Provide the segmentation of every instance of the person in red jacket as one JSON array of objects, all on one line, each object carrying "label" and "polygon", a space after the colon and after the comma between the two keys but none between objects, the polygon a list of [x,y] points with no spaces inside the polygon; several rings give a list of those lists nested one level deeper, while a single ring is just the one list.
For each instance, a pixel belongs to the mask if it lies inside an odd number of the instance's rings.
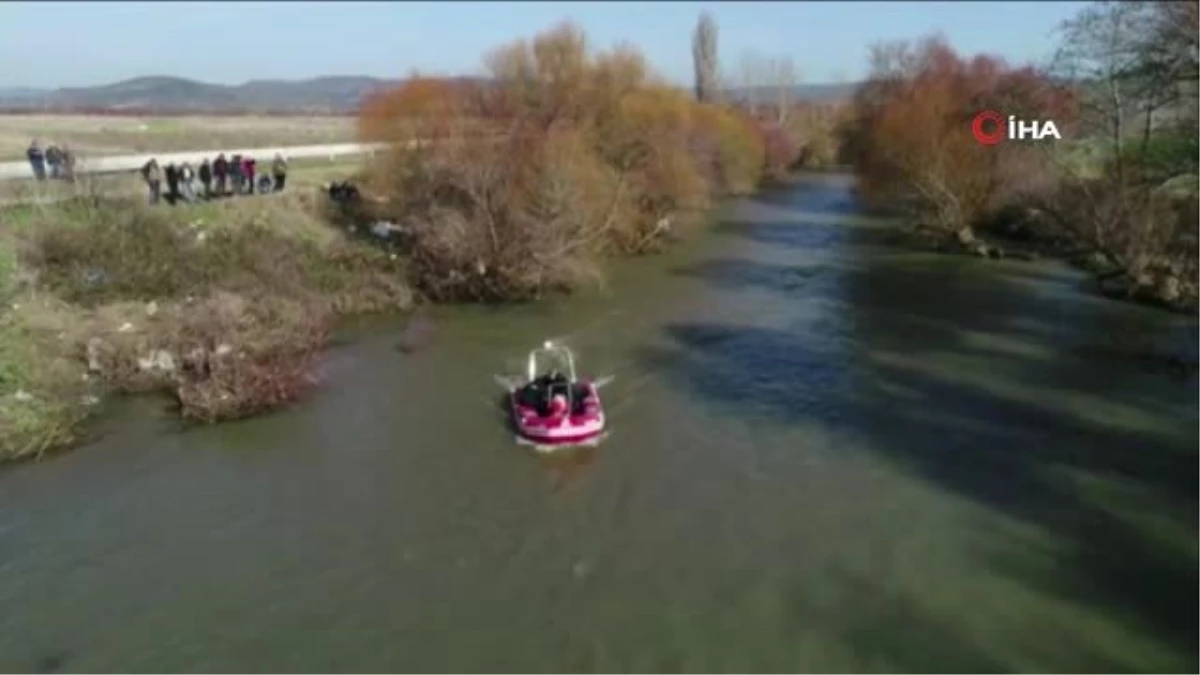
[{"label": "person in red jacket", "polygon": [[251,195],[255,194],[255,179],[256,161],[251,157],[245,157],[243,160],[243,178],[246,184],[246,193]]}]

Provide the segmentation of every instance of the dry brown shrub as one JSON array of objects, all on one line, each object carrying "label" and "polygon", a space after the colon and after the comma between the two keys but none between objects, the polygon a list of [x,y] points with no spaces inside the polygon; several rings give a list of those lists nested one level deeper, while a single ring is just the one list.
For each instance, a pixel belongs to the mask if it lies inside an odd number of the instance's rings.
[{"label": "dry brown shrub", "polygon": [[[408,153],[394,173],[397,191],[410,197],[394,204],[396,218],[414,229],[416,242],[411,252],[415,275],[423,292],[438,299],[475,298],[496,300],[508,297],[527,298],[546,290],[571,287],[594,274],[594,255],[603,244],[603,206],[617,197],[613,177],[601,163],[581,161],[585,150],[579,135],[566,131],[537,136],[515,132],[487,146],[451,141]],[[620,203],[609,204],[619,211]]]},{"label": "dry brown shrub", "polygon": [[164,392],[178,400],[183,418],[205,422],[246,416],[295,400],[315,386],[319,353],[327,342],[332,316],[321,301],[216,293],[206,297],[166,304],[148,311],[141,303],[115,304],[97,308],[72,325],[69,332],[79,358],[114,391],[130,393]]},{"label": "dry brown shrub", "polygon": [[765,164],[765,146],[762,136],[753,129],[754,122],[749,118],[729,109],[713,105],[698,105],[694,112],[690,131],[689,148],[695,158],[700,171],[716,193],[737,195],[749,193],[757,186],[762,177]]},{"label": "dry brown shrub", "polygon": [[[602,252],[639,252],[654,249],[670,226],[690,220],[709,203],[714,193],[744,192],[757,183],[762,167],[762,145],[750,128],[728,111],[702,107],[661,82],[637,51],[624,45],[592,57],[584,34],[572,24],[563,24],[528,41],[519,41],[491,52],[485,60],[494,80],[471,91],[425,80],[413,80],[364,108],[360,129],[368,140],[397,140],[392,131],[402,120],[411,136],[438,140],[419,147],[401,143],[374,164],[369,183],[386,194],[386,214],[418,231],[412,251],[414,274],[421,289],[435,297],[490,299],[529,297],[596,278],[597,258]],[[467,129],[486,131],[486,138],[466,133]]]},{"label": "dry brown shrub", "polygon": [[[320,353],[329,339],[331,316],[320,303],[298,301],[278,302],[219,294],[203,300],[197,307],[183,308],[170,342],[181,356],[184,368],[174,384],[181,415],[185,420],[207,422],[250,416],[298,399],[317,385]],[[222,346],[228,346],[229,352],[223,354]]]},{"label": "dry brown shrub", "polygon": [[1071,240],[1086,250],[1101,253],[1111,267],[1107,272],[1100,270],[1105,277],[1122,277],[1127,281],[1125,295],[1158,302],[1171,307],[1196,312],[1198,267],[1196,215],[1200,206],[1195,195],[1173,195],[1165,191],[1150,190],[1105,179],[1089,179],[1069,177],[1061,180],[1056,191],[1035,203],[1055,217],[1056,222],[1065,229]]}]

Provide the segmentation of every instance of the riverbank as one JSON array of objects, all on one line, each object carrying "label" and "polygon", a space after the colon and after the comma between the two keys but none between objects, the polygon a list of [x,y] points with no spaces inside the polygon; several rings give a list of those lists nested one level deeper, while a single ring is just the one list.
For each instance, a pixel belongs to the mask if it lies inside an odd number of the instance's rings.
[{"label": "riverbank", "polygon": [[[255,415],[297,400],[317,386],[320,357],[338,320],[360,314],[409,310],[420,294],[433,301],[461,299],[436,295],[412,267],[422,251],[399,247],[368,231],[370,222],[387,211],[368,201],[363,210],[330,203],[321,191],[300,189],[288,194],[166,207],[99,192],[56,203],[6,209],[0,243],[0,415],[0,461],[28,459],[75,445],[85,438],[89,422],[112,395],[150,393],[164,395],[183,421],[209,423]],[[653,251],[676,234],[673,224],[704,220],[708,198],[660,215],[625,253]],[[599,267],[568,268],[580,261],[565,255],[560,262],[572,278],[539,286],[538,295],[578,289],[582,280],[601,281],[603,274]],[[458,242],[446,251],[453,256],[471,255],[470,247]],[[495,299],[524,300],[530,295],[499,293]],[[428,222],[429,227],[451,227],[444,217]],[[757,178],[747,177],[738,191],[750,190]],[[485,280],[490,269],[476,275]]]},{"label": "riverbank", "polygon": [[0,422],[0,461],[29,458],[79,442],[87,421],[111,394],[157,392],[172,398],[183,420],[205,422],[246,417],[296,399],[313,387],[320,354],[337,317],[369,312],[406,310],[414,304],[402,258],[331,227],[324,213],[325,203],[308,191],[262,199],[230,200],[180,208],[149,207],[133,200],[82,199],[9,213],[0,236]]},{"label": "riverbank", "polygon": [[[927,227],[923,221],[900,215],[899,220],[904,223],[894,237],[894,242],[921,250],[993,260],[1003,259],[1030,262],[1043,259],[1057,260],[1090,274],[1089,291],[1112,300],[1145,305],[1178,314],[1195,316],[1199,309],[1200,285],[1197,281],[1195,256],[1168,254],[1149,255],[1135,266],[1128,261],[1129,257],[1103,251],[1072,236],[1045,211],[1032,203],[1006,208],[978,227],[964,226],[954,230]],[[1160,208],[1195,213],[1195,196],[1184,195],[1164,204]],[[1188,244],[1184,242],[1175,250],[1186,252]]]},{"label": "riverbank", "polygon": [[[1197,208],[1198,142],[1195,85],[1198,65],[1193,41],[1181,26],[1196,27],[1196,2],[1128,6],[1089,2],[1059,26],[1055,71],[1014,66],[992,55],[959,53],[941,37],[899,43],[873,61],[872,71],[856,90],[849,121],[841,130],[844,155],[853,164],[864,195],[878,204],[900,204],[923,233],[937,238],[939,247],[985,257],[1008,257],[1006,249],[987,240],[1017,236],[1027,245],[1064,249],[1070,260],[1095,274],[1095,290],[1104,295],[1195,315],[1198,308]],[[1047,122],[1035,140],[1017,132],[1021,115],[1009,115],[1009,143],[999,135],[989,139],[984,130],[989,113],[1021,109]],[[1120,66],[1108,44],[1123,43]],[[1117,26],[1102,37],[1097,26]]]}]

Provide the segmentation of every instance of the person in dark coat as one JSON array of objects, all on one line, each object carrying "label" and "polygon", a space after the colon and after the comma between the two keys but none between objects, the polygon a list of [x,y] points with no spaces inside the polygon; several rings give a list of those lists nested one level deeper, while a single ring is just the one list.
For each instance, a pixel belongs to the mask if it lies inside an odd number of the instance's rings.
[{"label": "person in dark coat", "polygon": [[149,204],[156,204],[160,202],[161,190],[162,172],[156,160],[151,158],[143,167],[142,174],[145,181],[146,181],[149,193]]},{"label": "person in dark coat", "polygon": [[202,187],[202,192],[204,199],[211,199],[212,195],[212,191],[213,171],[212,166],[206,157],[201,163],[198,169],[198,177]]},{"label": "person in dark coat", "polygon": [[284,190],[287,174],[287,160],[280,154],[276,154],[272,164],[272,173],[274,181],[273,187],[276,192]]},{"label": "person in dark coat", "polygon": [[37,140],[31,142],[27,152],[27,157],[36,180],[45,180],[46,176],[45,167],[45,154]]},{"label": "person in dark coat", "polygon": [[228,187],[227,183],[229,172],[229,163],[222,152],[217,157],[212,166],[212,172],[216,182],[216,191],[218,195],[223,196],[227,194]]},{"label": "person in dark coat", "polygon": [[167,187],[167,199],[168,203],[174,205],[178,200],[180,196],[179,190],[180,174],[178,167],[173,163],[168,163],[164,170]]},{"label": "person in dark coat", "polygon": [[243,163],[241,155],[233,155],[230,159],[229,166],[229,170],[232,192],[235,195],[241,194],[244,190],[243,175]]},{"label": "person in dark coat", "polygon": [[61,149],[56,145],[51,144],[45,151],[45,161],[49,168],[49,175],[51,179],[57,179],[61,177],[61,169],[63,162],[63,157]]}]

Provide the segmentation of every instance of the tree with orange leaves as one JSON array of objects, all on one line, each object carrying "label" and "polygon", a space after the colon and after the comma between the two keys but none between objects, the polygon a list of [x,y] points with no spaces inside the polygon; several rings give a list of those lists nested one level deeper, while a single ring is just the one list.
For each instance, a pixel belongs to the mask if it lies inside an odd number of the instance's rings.
[{"label": "tree with orange leaves", "polygon": [[1013,70],[1000,60],[981,55],[969,61],[960,58],[939,36],[915,46],[901,43],[876,47],[872,57],[873,76],[855,94],[854,115],[845,128],[846,149],[868,197],[907,205],[923,226],[945,234],[958,233],[962,239],[971,237],[969,228],[979,223],[1001,200],[1005,164],[1016,160],[1029,150],[1009,143],[986,148],[975,141],[970,130],[973,116],[989,108],[1035,119],[1067,119],[1070,115],[1070,99],[1061,88],[1030,69]]},{"label": "tree with orange leaves", "polygon": [[534,296],[548,289],[569,286],[593,275],[595,256],[610,251],[637,252],[655,248],[670,223],[688,219],[709,203],[712,194],[745,190],[756,184],[763,168],[762,144],[753,125],[727,109],[699,104],[668,85],[648,68],[641,54],[626,45],[592,56],[582,30],[564,23],[531,39],[495,49],[484,61],[493,78],[485,83],[464,84],[416,77],[396,89],[378,94],[362,106],[359,131],[364,140],[390,143],[393,147],[373,164],[368,176],[387,197],[387,216],[410,225],[417,234],[412,255],[418,284],[431,296],[499,299]]}]

